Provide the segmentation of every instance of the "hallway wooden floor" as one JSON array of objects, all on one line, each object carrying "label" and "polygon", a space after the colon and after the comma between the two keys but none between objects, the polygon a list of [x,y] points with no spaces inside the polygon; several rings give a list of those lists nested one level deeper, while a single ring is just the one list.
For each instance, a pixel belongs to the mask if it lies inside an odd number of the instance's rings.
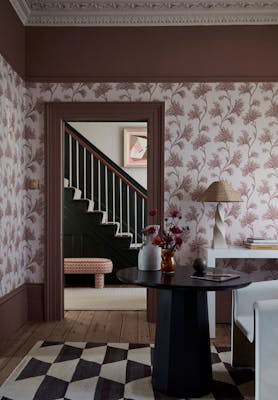
[{"label": "hallway wooden floor", "polygon": [[[46,322],[28,322],[20,328],[14,336],[0,345],[0,386],[8,376],[37,341],[41,340],[56,341],[80,341],[103,342],[121,342],[144,343],[154,343],[155,337],[155,324],[146,322],[146,311],[66,311],[64,321]],[[213,342],[219,345],[230,345],[230,325],[217,325],[216,332],[217,337]]]}]

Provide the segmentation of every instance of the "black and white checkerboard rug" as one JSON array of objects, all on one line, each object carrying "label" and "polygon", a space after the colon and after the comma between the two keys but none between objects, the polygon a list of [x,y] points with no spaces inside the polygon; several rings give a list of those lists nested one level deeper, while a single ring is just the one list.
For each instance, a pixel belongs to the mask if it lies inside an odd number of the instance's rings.
[{"label": "black and white checkerboard rug", "polygon": [[[151,353],[153,345],[121,343],[47,342],[39,341],[31,350],[0,388],[0,400],[126,400],[155,400],[170,399],[169,397],[153,392],[151,382]],[[254,398],[253,392],[254,376],[252,370],[242,369],[232,369],[229,364],[230,358],[230,348],[212,346],[211,350],[212,354],[213,373],[214,383],[212,393],[201,398],[208,400],[250,400]]]}]

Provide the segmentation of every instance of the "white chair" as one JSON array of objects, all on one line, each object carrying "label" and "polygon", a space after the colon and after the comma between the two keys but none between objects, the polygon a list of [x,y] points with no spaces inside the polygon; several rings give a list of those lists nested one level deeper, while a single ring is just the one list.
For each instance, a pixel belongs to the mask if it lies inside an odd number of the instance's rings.
[{"label": "white chair", "polygon": [[232,332],[231,364],[235,367],[255,367],[255,400],[278,400],[278,280],[255,282],[244,288],[233,291]]}]

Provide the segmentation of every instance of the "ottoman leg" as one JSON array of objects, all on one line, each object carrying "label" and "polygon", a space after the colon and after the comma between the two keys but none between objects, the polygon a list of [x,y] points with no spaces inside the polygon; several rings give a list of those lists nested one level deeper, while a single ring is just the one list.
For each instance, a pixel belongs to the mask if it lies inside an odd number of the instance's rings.
[{"label": "ottoman leg", "polygon": [[104,274],[95,274],[95,288],[103,288],[104,286]]}]

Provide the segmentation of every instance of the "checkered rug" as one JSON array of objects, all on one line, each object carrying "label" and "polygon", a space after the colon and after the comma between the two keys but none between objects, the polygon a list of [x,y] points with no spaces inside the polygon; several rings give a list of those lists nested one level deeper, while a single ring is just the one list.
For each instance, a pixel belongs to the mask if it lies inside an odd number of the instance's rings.
[{"label": "checkered rug", "polygon": [[[165,400],[170,398],[159,393],[154,393],[151,384],[151,353],[154,345],[123,343],[50,342],[39,341],[31,350],[0,388],[0,400],[7,400],[141,400]],[[230,356],[230,349],[225,347],[211,347],[212,354],[213,374],[214,381],[212,393],[201,398],[208,400],[249,400],[254,399],[253,391],[254,381],[254,375],[252,370],[244,369],[232,369],[229,364]]]}]

